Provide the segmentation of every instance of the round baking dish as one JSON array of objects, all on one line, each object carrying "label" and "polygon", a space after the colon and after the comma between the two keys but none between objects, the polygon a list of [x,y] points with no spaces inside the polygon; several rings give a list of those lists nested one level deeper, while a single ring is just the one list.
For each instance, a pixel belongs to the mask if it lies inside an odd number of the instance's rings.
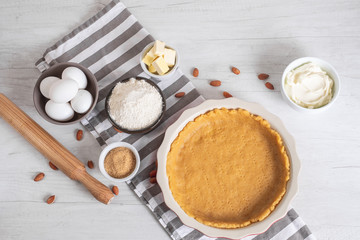
[{"label": "round baking dish", "polygon": [[[257,103],[250,103],[234,98],[219,100],[208,100],[193,108],[184,111],[177,121],[170,126],[165,133],[164,139],[157,153],[158,164],[157,181],[162,191],[166,205],[176,213],[184,224],[200,231],[206,235],[212,237],[224,237],[234,239],[238,239],[248,235],[259,234],[265,231],[276,221],[286,215],[289,208],[290,203],[295,196],[298,190],[298,176],[300,169],[300,162],[296,153],[295,142],[293,138],[285,128],[281,120]],[[231,109],[240,108],[245,109],[254,114],[259,115],[268,121],[275,130],[281,135],[289,157],[291,166],[290,169],[290,179],[287,185],[287,190],[283,198],[272,213],[261,222],[254,223],[243,228],[231,229],[223,229],[211,227],[203,224],[188,216],[177,203],[174,198],[169,187],[169,183],[166,171],[166,167],[167,155],[170,149],[171,144],[188,122],[193,120],[198,116],[210,110],[222,107]]]}]

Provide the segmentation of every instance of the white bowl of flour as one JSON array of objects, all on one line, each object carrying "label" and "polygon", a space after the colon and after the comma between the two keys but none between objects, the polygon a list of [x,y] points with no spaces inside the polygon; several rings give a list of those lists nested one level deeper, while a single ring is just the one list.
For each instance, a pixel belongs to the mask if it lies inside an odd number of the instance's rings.
[{"label": "white bowl of flour", "polygon": [[149,79],[139,78],[129,78],[117,83],[107,96],[105,106],[108,118],[115,128],[123,132],[130,133],[146,133],[154,129],[160,122],[164,114],[166,108],[165,99],[162,92],[158,86]]}]

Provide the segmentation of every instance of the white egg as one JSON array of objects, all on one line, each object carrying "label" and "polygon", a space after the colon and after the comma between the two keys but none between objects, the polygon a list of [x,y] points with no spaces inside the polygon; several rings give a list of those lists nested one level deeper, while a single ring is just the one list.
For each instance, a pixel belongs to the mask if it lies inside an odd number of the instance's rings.
[{"label": "white egg", "polygon": [[77,94],[71,101],[71,105],[75,112],[80,113],[80,114],[83,113],[87,112],[90,108],[93,102],[93,98],[90,92],[89,92],[85,90],[79,90]]},{"label": "white egg", "polygon": [[83,71],[78,68],[74,67],[67,67],[62,73],[62,79],[71,79],[77,82],[79,86],[79,89],[85,89],[87,85],[87,80],[86,76]]},{"label": "white egg", "polygon": [[73,118],[74,114],[74,112],[69,103],[57,103],[51,100],[50,100],[46,103],[45,107],[45,111],[49,117],[55,120],[60,121],[67,121]]},{"label": "white egg", "polygon": [[50,76],[45,78],[41,81],[40,86],[40,91],[44,97],[49,98],[50,98],[49,96],[49,92],[51,85],[55,82],[60,80],[60,78],[52,76]]},{"label": "white egg", "polygon": [[51,86],[51,87],[49,91],[49,96],[52,101],[59,103],[65,103],[70,101],[77,94],[78,90],[78,84],[74,80],[68,79],[62,79],[62,80],[54,82]]}]

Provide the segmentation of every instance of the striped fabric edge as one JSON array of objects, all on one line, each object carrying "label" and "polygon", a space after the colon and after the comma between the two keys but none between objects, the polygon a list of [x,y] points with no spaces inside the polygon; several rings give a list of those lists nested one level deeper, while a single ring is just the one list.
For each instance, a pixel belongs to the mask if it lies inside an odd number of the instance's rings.
[{"label": "striped fabric edge", "polygon": [[125,6],[118,0],[113,0],[95,15],[76,28],[71,32],[64,37],[59,40],[53,45],[47,49],[45,51],[42,58],[40,58],[37,62],[36,60],[35,66],[41,71],[39,72],[43,72],[50,67],[50,60],[48,63],[45,59],[49,52],[53,51],[58,48],[62,45],[67,42],[75,36],[80,32],[86,29],[103,16],[116,6],[118,4],[122,4],[125,10]]},{"label": "striped fabric edge", "polygon": [[[136,22],[135,17],[124,7],[126,6],[121,6],[120,11],[117,15],[112,14],[112,16],[110,12],[106,14],[111,15],[106,19],[102,19],[106,16],[101,16],[101,22],[96,24],[99,26],[95,29],[94,25],[89,29],[92,32],[86,31],[82,32],[80,37],[80,33],[73,39],[73,43],[66,42],[63,47],[62,51],[58,55],[55,49],[53,54],[45,55],[45,59],[54,60],[58,62],[72,61],[81,63],[83,60],[92,54],[88,52],[93,44],[96,48],[97,46],[96,52],[97,51],[113,41],[120,34],[129,28],[132,24]],[[101,40],[101,44],[96,44],[96,42]],[[77,45],[75,44],[81,41],[81,45]],[[114,11],[117,9],[113,9],[110,11]],[[100,19],[96,20],[100,22]]]},{"label": "striped fabric edge", "polygon": [[[135,193],[143,203],[145,205],[154,213],[154,210],[143,197],[138,191],[136,187],[129,181],[125,182],[127,183],[131,190],[133,190]],[[176,240],[176,239],[173,235],[166,227],[166,225],[160,217],[156,216],[156,218],[162,226],[163,228],[169,235],[172,239]]]},{"label": "striped fabric edge", "polygon": [[[126,8],[119,0],[113,0],[101,10],[96,14],[92,17],[88,19],[77,27],[74,30],[58,41],[51,47],[46,50],[43,55],[44,59],[48,59],[50,53],[51,53],[57,49],[59,49],[64,52],[64,50],[66,51],[63,47],[64,43],[69,44],[72,40],[76,45],[76,42],[80,40],[81,42],[81,39],[74,39],[75,36],[79,37],[80,32],[84,34],[83,39],[87,38],[92,32],[90,31],[94,31],[98,29],[101,29],[103,25],[102,21],[98,21],[99,19],[103,19],[109,16],[110,17],[114,17],[112,16],[110,11],[114,11],[116,7],[123,9],[127,9]],[[95,23],[99,24],[98,28],[94,28]],[[85,32],[92,25],[92,29],[85,33]],[[110,20],[111,19],[103,21],[106,22]]]},{"label": "striped fabric edge", "polygon": [[[113,0],[103,8],[96,14],[92,17],[88,19],[81,24],[68,34],[67,34],[50,47],[46,49],[42,57],[35,62],[35,66],[39,69],[40,72],[44,72],[46,70],[51,66],[49,65],[53,65],[55,63],[52,61],[46,61],[48,54],[56,49],[60,47],[63,50],[61,47],[63,44],[67,43],[77,35],[91,26],[100,19],[106,15],[109,11],[114,9],[115,6],[119,6],[121,8],[126,9],[125,5],[118,0]],[[101,24],[100,27],[101,29]]]},{"label": "striped fabric edge", "polygon": [[[258,235],[252,235],[241,238],[243,240],[284,240],[282,239],[301,240],[303,239],[308,240],[316,240],[315,236],[311,232],[293,208],[291,208],[284,217],[280,219],[276,222],[272,224],[270,228],[265,232]],[[180,236],[183,234],[176,231],[173,232],[169,231],[167,224],[162,220],[161,216],[156,216],[159,222],[174,240],[196,239],[203,240],[213,240],[228,239],[226,238],[212,238],[205,235],[195,229],[189,231],[189,229],[185,230],[189,232],[184,236]],[[155,212],[156,207],[151,206],[149,203],[132,183],[128,182],[130,187],[139,197],[144,204],[153,212]],[[169,210],[165,204],[163,211]],[[181,220],[176,216],[175,220]],[[287,228],[291,228],[290,230]]]},{"label": "striped fabric edge", "polygon": [[[309,236],[304,239],[305,240],[316,240],[316,237],[311,233]],[[309,231],[310,231],[310,230],[309,229]]]}]

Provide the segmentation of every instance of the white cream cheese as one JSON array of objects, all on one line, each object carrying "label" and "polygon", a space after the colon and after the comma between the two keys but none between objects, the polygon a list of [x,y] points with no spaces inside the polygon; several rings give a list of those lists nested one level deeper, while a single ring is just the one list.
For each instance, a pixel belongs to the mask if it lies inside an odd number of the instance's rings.
[{"label": "white cream cheese", "polygon": [[287,74],[285,81],[285,89],[286,93],[290,99],[298,105],[310,109],[322,107],[330,102],[333,96],[333,86],[334,82],[332,78],[316,64],[311,62],[300,66],[294,69]]}]

